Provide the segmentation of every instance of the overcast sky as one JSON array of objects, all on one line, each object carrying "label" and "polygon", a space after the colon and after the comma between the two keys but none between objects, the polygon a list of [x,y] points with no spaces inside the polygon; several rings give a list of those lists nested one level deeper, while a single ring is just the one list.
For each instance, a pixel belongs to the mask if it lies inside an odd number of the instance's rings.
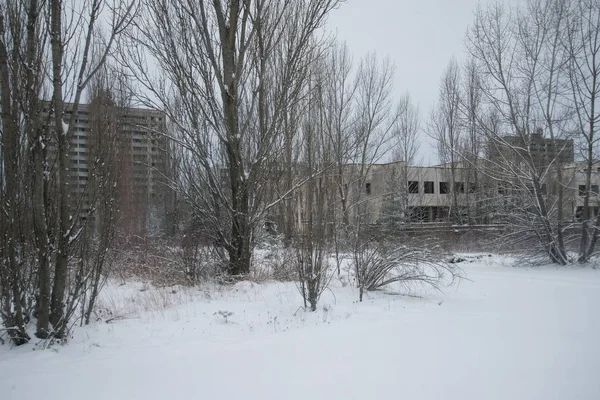
[{"label": "overcast sky", "polygon": [[[374,50],[382,58],[389,55],[395,63],[396,69],[395,90],[399,96],[406,91],[410,93],[413,100],[419,107],[424,128],[431,109],[437,101],[439,82],[444,69],[454,55],[460,62],[465,58],[464,47],[464,38],[467,27],[473,20],[473,12],[479,0],[349,0],[339,8],[331,12],[328,23],[330,29],[337,33],[338,40],[346,42],[357,63],[360,57]],[[437,161],[432,155],[432,147],[424,140],[421,145],[420,157],[426,166]],[[489,0],[482,0],[486,4]]]}]

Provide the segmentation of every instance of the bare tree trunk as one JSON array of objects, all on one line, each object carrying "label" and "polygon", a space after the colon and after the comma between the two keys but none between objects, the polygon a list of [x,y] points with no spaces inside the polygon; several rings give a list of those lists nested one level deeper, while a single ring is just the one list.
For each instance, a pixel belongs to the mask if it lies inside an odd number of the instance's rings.
[{"label": "bare tree trunk", "polygon": [[[40,110],[38,94],[36,90],[28,98],[27,106],[26,130],[30,139],[32,171],[32,197],[34,241],[37,249],[38,265],[38,289],[36,309],[37,318],[36,334],[37,338],[47,338],[50,334],[49,324],[51,289],[50,264],[50,240],[48,230],[46,214],[49,206],[48,201],[48,189],[49,173],[47,163],[47,142],[46,134],[40,124]],[[35,75],[40,72],[36,60],[40,39],[36,33],[36,29],[38,17],[38,1],[32,0],[29,4],[28,16],[26,58],[27,62],[26,87],[32,89],[40,86],[40,78]]]},{"label": "bare tree trunk", "polygon": [[[18,172],[19,164],[19,134],[16,116],[11,97],[12,93],[9,74],[7,47],[4,41],[5,31],[4,16],[0,14],[0,80],[2,131],[2,143],[3,167],[4,177],[0,176],[6,196],[0,210],[3,215],[1,220],[2,224],[3,244],[7,247],[3,250],[8,253],[5,257],[8,264],[6,267],[0,264],[0,268],[7,269],[0,274],[4,279],[1,283],[5,292],[1,293],[3,308],[0,313],[10,329],[8,333],[14,343],[20,345],[26,343],[29,339],[26,328],[21,299],[22,293],[20,285],[20,267],[17,257],[16,250],[18,246],[18,228],[19,221],[15,219],[19,215],[16,208],[18,203],[17,191],[20,185]],[[1,264],[5,261],[0,259]]]},{"label": "bare tree trunk", "polygon": [[56,132],[58,145],[57,153],[58,159],[58,222],[59,226],[57,238],[56,261],[50,308],[50,322],[57,331],[57,336],[61,336],[60,331],[64,331],[60,325],[64,323],[63,318],[64,297],[66,289],[70,234],[69,230],[73,216],[69,213],[70,199],[69,184],[68,180],[70,167],[69,160],[69,146],[68,129],[64,128],[63,115],[64,109],[62,73],[63,63],[62,0],[50,0],[51,14],[50,20],[51,26],[50,34],[51,40],[53,88],[54,128]]}]

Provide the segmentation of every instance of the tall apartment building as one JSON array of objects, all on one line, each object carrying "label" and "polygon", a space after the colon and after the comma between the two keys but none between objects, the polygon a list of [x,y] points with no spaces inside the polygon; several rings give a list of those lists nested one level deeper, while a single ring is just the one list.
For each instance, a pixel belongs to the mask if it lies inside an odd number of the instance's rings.
[{"label": "tall apartment building", "polygon": [[[117,107],[109,99],[91,104],[79,104],[71,135],[69,152],[71,168],[70,181],[71,198],[74,204],[83,200],[83,206],[78,207],[82,217],[89,212],[89,204],[85,204],[87,195],[94,189],[93,163],[106,162],[96,155],[95,146],[108,146],[110,155],[107,159],[114,164],[114,170],[117,175],[117,203],[119,212],[117,219],[118,229],[128,235],[143,235],[161,228],[165,221],[170,194],[165,185],[165,178],[168,166],[168,142],[165,135],[166,129],[166,118],[163,112],[148,109]],[[72,104],[65,104],[65,120],[69,119],[72,113]]]}]

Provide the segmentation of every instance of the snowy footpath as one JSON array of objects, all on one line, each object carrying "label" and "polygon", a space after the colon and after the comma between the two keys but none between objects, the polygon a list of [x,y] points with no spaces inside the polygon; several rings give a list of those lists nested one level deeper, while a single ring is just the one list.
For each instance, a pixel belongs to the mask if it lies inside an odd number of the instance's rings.
[{"label": "snowy footpath", "polygon": [[369,293],[364,303],[357,303],[358,294],[352,285],[337,281],[323,295],[318,312],[308,313],[300,309],[301,300],[293,283],[240,283],[228,288],[209,286],[191,289],[180,288],[156,289],[141,283],[112,283],[103,294],[101,311],[93,325],[76,329],[69,345],[46,348],[33,344],[14,349],[0,345],[0,400],[139,399],[284,399],[479,399],[600,399],[600,271],[589,268],[516,268],[505,265],[501,258],[491,257],[460,265],[469,279],[442,292],[418,290],[409,296],[386,292]]}]

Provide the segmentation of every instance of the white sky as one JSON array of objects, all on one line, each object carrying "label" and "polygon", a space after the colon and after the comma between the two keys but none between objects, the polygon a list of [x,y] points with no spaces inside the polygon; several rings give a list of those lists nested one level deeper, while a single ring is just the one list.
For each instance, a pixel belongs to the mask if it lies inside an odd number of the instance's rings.
[{"label": "white sky", "polygon": [[[445,68],[453,56],[461,62],[465,57],[464,39],[467,27],[473,20],[473,16],[478,0],[349,0],[338,9],[332,11],[329,17],[328,25],[331,30],[337,33],[338,40],[346,42],[356,62],[368,52],[375,51],[381,59],[389,55],[396,65],[395,90],[399,96],[405,92],[409,92],[415,104],[419,106],[422,120],[421,127],[425,127],[431,109],[437,101],[439,81]],[[427,142],[429,138],[422,134],[423,139],[417,160],[422,159],[425,165],[437,162],[432,144]],[[490,0],[481,0],[482,5]]]}]

